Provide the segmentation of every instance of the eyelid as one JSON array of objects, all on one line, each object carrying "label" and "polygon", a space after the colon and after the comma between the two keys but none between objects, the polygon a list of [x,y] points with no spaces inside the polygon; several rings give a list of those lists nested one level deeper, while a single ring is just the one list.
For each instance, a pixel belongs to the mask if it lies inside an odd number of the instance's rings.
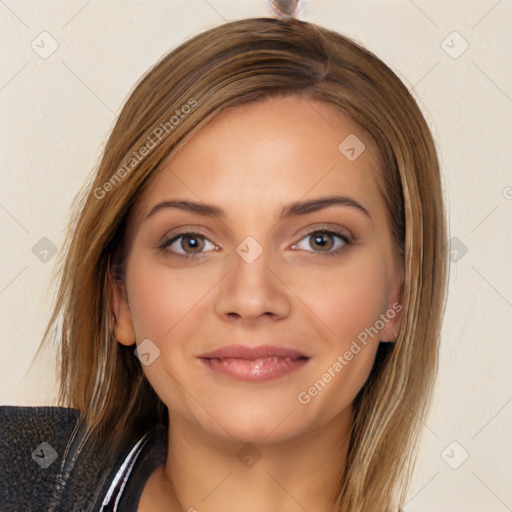
[{"label": "eyelid", "polygon": [[[166,234],[161,240],[156,247],[158,250],[167,251],[168,247],[177,241],[177,240],[186,235],[190,235],[194,236],[201,237],[210,242],[216,249],[219,247],[210,240],[208,236],[201,232],[196,230],[191,229],[183,228],[183,230],[171,232]],[[193,257],[200,257],[205,254],[204,252],[198,253],[183,254],[174,252],[172,254],[178,257],[186,258]],[[206,252],[212,252],[211,250]]]},{"label": "eyelid", "polygon": [[343,237],[347,243],[352,243],[356,241],[355,237],[351,231],[345,227],[335,224],[324,223],[319,225],[315,225],[302,234],[300,239],[298,241],[307,236],[313,233],[318,232],[329,232],[335,235]]},{"label": "eyelid", "polygon": [[[351,231],[344,227],[336,224],[324,224],[311,226],[307,231],[302,233],[291,246],[293,248],[305,238],[317,232],[325,232],[330,234],[331,236],[341,238],[344,243],[342,247],[334,251],[323,252],[321,251],[306,251],[314,254],[323,255],[335,255],[342,251],[345,246],[354,243],[356,240]],[[219,248],[215,243],[211,241],[209,237],[198,229],[191,226],[184,226],[184,227],[173,230],[165,235],[157,245],[157,249],[164,251],[181,237],[187,235],[195,235],[203,238],[215,246],[215,249],[203,252],[184,254],[172,252],[173,256],[184,258],[196,258],[204,256],[208,252],[213,252]]]}]

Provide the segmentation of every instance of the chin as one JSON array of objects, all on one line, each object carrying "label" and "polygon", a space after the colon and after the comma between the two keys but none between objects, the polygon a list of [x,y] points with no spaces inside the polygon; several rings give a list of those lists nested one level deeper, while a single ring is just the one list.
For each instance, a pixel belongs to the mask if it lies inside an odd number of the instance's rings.
[{"label": "chin", "polygon": [[299,436],[307,432],[311,427],[303,423],[306,418],[300,417],[302,423],[298,424],[297,411],[293,412],[293,408],[286,409],[282,407],[279,411],[265,412],[253,408],[249,410],[243,407],[235,410],[225,410],[214,415],[219,423],[210,420],[207,424],[203,424],[203,428],[212,434],[220,437],[227,441],[244,443],[261,444],[266,444],[283,442]]}]

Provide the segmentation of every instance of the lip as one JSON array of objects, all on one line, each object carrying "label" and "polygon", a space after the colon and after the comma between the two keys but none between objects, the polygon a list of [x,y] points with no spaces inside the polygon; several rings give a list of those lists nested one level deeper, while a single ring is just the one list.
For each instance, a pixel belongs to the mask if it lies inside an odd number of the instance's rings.
[{"label": "lip", "polygon": [[252,347],[243,345],[228,345],[198,356],[201,358],[221,358],[232,358],[252,360],[260,358],[277,357],[289,357],[293,359],[308,357],[307,355],[293,348],[287,347],[268,345],[261,345]]},{"label": "lip", "polygon": [[306,364],[310,357],[293,348],[268,345],[263,345],[252,347],[241,345],[229,345],[198,356],[199,360],[214,372],[223,374],[239,380],[253,382],[263,382],[279,378],[289,374],[299,369]]}]

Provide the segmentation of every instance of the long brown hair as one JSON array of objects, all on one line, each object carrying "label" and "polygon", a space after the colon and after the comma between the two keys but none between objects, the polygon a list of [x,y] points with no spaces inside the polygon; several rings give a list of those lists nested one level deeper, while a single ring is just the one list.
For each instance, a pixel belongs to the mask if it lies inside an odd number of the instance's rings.
[{"label": "long brown hair", "polygon": [[229,22],[195,36],[162,58],[137,84],[123,108],[107,142],[97,170],[75,199],[70,225],[58,259],[59,286],[52,313],[39,349],[51,338],[58,345],[60,380],[58,403],[82,411],[92,439],[108,440],[113,451],[127,446],[156,424],[168,424],[168,411],[146,379],[132,348],[119,344],[113,335],[112,280],[123,282],[123,259],[129,215],[133,206],[158,171],[163,161],[223,108],[276,95],[297,95],[330,103],[348,115],[372,136],[381,154],[380,184],[387,207],[396,253],[403,267],[402,316],[396,343],[380,345],[371,375],[355,399],[355,417],[345,471],[340,477],[338,508],[340,512],[394,512],[403,504],[413,466],[418,433],[427,413],[437,368],[441,321],[444,309],[447,276],[446,231],[439,166],[434,141],[417,104],[400,79],[372,53],[342,35],[316,25],[294,19],[259,18]]}]

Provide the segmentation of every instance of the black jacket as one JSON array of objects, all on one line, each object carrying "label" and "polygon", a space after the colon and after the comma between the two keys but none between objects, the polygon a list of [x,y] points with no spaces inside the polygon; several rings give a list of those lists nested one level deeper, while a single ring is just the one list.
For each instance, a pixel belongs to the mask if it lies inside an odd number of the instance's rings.
[{"label": "black jacket", "polygon": [[0,511],[5,512],[104,512],[112,511],[136,512],[142,490],[150,474],[165,461],[167,446],[167,432],[163,425],[154,428],[131,447],[108,460],[98,449],[92,450],[86,442],[84,426],[80,412],[74,409],[48,406],[34,407],[0,406]]}]

